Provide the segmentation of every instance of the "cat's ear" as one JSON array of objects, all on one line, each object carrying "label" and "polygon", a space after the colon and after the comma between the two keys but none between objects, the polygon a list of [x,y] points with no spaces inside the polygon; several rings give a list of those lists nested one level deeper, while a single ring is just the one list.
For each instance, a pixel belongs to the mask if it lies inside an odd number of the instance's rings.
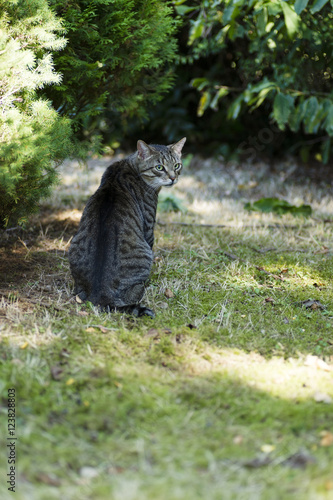
[{"label": "cat's ear", "polygon": [[143,141],[142,140],[138,140],[137,143],[137,149],[138,155],[140,159],[145,160],[152,156],[153,152],[154,152],[153,148],[148,145]]},{"label": "cat's ear", "polygon": [[179,156],[181,156],[181,152],[184,145],[186,141],[186,136],[176,143],[169,145],[168,147],[173,151]]}]

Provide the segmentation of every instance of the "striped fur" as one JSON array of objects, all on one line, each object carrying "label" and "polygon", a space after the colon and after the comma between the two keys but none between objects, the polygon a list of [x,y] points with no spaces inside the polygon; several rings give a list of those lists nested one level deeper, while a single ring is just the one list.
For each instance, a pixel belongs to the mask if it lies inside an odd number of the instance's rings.
[{"label": "striped fur", "polygon": [[111,310],[116,309],[125,310],[139,316],[143,314],[154,316],[153,311],[140,305],[144,290],[144,285],[149,276],[153,259],[154,227],[158,195],[162,186],[170,186],[176,183],[181,170],[181,150],[186,139],[170,146],[148,145],[139,140],[137,152],[123,160],[116,162],[108,167],[103,176],[99,188],[88,201],[82,216],[78,230],[72,241],[69,252],[70,267],[75,283],[75,292],[83,300],[88,300],[95,304]]}]

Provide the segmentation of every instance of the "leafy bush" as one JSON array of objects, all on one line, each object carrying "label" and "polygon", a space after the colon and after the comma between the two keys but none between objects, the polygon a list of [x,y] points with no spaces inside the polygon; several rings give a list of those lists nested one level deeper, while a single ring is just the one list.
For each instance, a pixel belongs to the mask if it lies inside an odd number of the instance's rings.
[{"label": "leafy bush", "polygon": [[61,114],[71,117],[80,136],[86,138],[99,130],[107,137],[112,129],[119,128],[131,116],[145,117],[146,109],[150,107],[172,86],[172,73],[167,64],[175,58],[177,45],[175,37],[176,23],[171,15],[172,11],[168,2],[156,0],[76,0],[69,2],[58,0],[51,0],[50,4],[64,21],[68,43],[65,49],[55,56],[55,67],[63,76],[61,83],[47,90],[47,94]]},{"label": "leafy bush", "polygon": [[[287,129],[296,133],[300,131],[309,135],[322,135],[318,140],[321,144],[321,158],[324,163],[328,160],[333,134],[333,103],[331,57],[333,46],[331,2],[323,0],[298,0],[294,1],[270,0],[223,0],[192,2],[185,3],[181,0],[176,2],[178,13],[188,19],[189,24],[188,45],[190,49],[183,62],[193,62],[200,58],[213,58],[213,66],[201,76],[192,79],[192,84],[201,94],[197,112],[200,117],[209,109],[217,111],[223,108],[227,120],[241,120],[245,113],[251,113],[261,107],[282,132]],[[272,135],[267,132],[266,137],[267,143]],[[249,148],[250,144],[243,143],[242,147]],[[305,158],[307,150],[302,149]]]},{"label": "leafy bush", "polygon": [[178,62],[177,79],[174,90],[152,113],[153,122],[146,129],[149,136],[154,136],[154,129],[162,130],[169,142],[186,133],[190,143],[215,149],[227,157],[233,148],[251,157],[263,152],[279,153],[283,150],[299,151],[305,161],[311,149],[323,163],[328,161],[333,134],[333,103],[331,57],[333,49],[333,42],[331,2],[323,0],[174,0],[175,9],[184,22],[179,38],[180,50]]},{"label": "leafy bush", "polygon": [[244,208],[249,211],[255,211],[267,213],[275,213],[281,215],[288,213],[297,216],[309,217],[312,213],[312,209],[310,205],[303,204],[297,207],[297,206],[291,204],[285,200],[283,200],[276,198],[262,198],[254,202],[253,203],[249,202],[244,205]]},{"label": "leafy bush", "polygon": [[60,82],[60,75],[53,70],[51,51],[64,47],[65,41],[61,35],[62,31],[61,25],[49,8],[46,0],[0,0],[0,181],[0,228],[17,222],[22,223],[30,212],[36,210],[38,201],[48,194],[57,177],[56,166],[72,152],[71,131],[69,121],[58,116],[47,101],[38,98],[37,91],[45,85]]}]

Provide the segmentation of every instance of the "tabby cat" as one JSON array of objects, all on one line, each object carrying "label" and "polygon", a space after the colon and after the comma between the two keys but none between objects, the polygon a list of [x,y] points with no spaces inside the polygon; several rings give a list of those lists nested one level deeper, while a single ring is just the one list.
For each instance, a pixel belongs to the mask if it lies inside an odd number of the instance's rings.
[{"label": "tabby cat", "polygon": [[102,177],[100,186],[88,201],[82,216],[78,230],[71,243],[69,254],[70,267],[75,283],[75,292],[83,300],[87,300],[108,310],[122,310],[138,316],[146,315],[154,317],[154,311],[140,304],[144,291],[144,285],[149,276],[153,260],[154,226],[159,191],[164,186],[171,186],[175,184],[182,169],[181,153],[186,137],[169,146],[155,145],[147,145],[144,141],[138,140],[137,151],[128,157],[110,165]]}]

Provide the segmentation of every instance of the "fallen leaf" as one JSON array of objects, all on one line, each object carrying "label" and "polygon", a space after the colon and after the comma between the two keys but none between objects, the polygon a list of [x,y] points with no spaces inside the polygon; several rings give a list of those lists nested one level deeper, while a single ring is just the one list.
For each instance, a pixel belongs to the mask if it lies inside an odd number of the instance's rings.
[{"label": "fallen leaf", "polygon": [[77,314],[81,316],[87,316],[90,314],[86,311],[78,311],[78,313]]},{"label": "fallen leaf", "polygon": [[307,299],[309,300],[302,301],[300,304],[304,307],[308,309],[309,308],[314,309],[312,310],[319,309],[325,309],[325,307],[319,300]]},{"label": "fallen leaf", "polygon": [[265,297],[265,302],[268,303],[272,303],[273,304],[274,303],[274,299],[271,297],[267,297],[266,299]]},{"label": "fallen leaf", "polygon": [[57,381],[61,379],[63,374],[63,370],[58,363],[57,365],[51,366],[50,371],[51,371],[51,375],[53,379],[53,380]]},{"label": "fallen leaf", "polygon": [[174,296],[174,295],[171,289],[167,288],[164,293],[165,297],[168,298],[173,298]]},{"label": "fallen leaf", "polygon": [[52,486],[60,486],[61,484],[60,480],[54,475],[52,474],[42,473],[38,473],[36,477],[37,478],[39,482]]},{"label": "fallen leaf", "polygon": [[328,404],[332,403],[332,397],[325,393],[319,392],[321,391],[317,391],[314,395],[314,400],[319,403],[321,402],[324,403]]},{"label": "fallen leaf", "polygon": [[321,437],[320,446],[325,447],[327,447],[333,445],[333,435],[331,432],[327,431],[322,431],[320,434]]},{"label": "fallen leaf", "polygon": [[309,366],[315,368],[319,370],[330,371],[332,371],[333,367],[329,365],[323,360],[316,356],[312,355],[308,355],[304,363],[305,366]]},{"label": "fallen leaf", "polygon": [[196,329],[198,328],[194,325],[190,323],[190,324],[185,325],[190,329],[193,330],[191,329]]},{"label": "fallen leaf", "polygon": [[259,184],[255,181],[251,181],[246,184],[240,184],[236,187],[240,190],[248,190],[253,188],[257,186]]},{"label": "fallen leaf", "polygon": [[238,435],[234,437],[233,440],[234,444],[241,444],[243,441],[243,436],[239,435]]},{"label": "fallen leaf", "polygon": [[162,302],[159,304],[159,308],[163,309],[167,309],[169,307],[168,303],[164,302]]},{"label": "fallen leaf", "polygon": [[329,248],[323,245],[321,249],[313,253],[318,254],[324,254],[328,253],[329,249]]},{"label": "fallen leaf", "polygon": [[30,344],[28,342],[25,342],[21,345],[20,346],[21,349],[26,349],[26,347]]},{"label": "fallen leaf", "polygon": [[304,469],[310,463],[315,463],[315,461],[314,457],[309,454],[305,451],[301,451],[292,455],[282,462],[280,463],[283,465],[296,469]]},{"label": "fallen leaf", "polygon": [[273,445],[267,444],[263,444],[265,445],[262,445],[260,449],[261,449],[262,452],[267,453],[271,453],[275,448],[275,446]]},{"label": "fallen leaf", "polygon": [[146,336],[152,337],[155,338],[159,338],[159,331],[157,329],[153,328],[151,328],[151,330],[150,328],[146,334]]},{"label": "fallen leaf", "polygon": [[75,299],[77,303],[82,304],[83,302],[81,298],[80,299],[79,295],[76,295]]},{"label": "fallen leaf", "polygon": [[97,329],[98,327],[102,333],[106,333],[111,330],[107,328],[102,325],[97,325]]},{"label": "fallen leaf", "polygon": [[74,378],[70,378],[66,381],[66,385],[68,386],[71,385],[75,382]]},{"label": "fallen leaf", "polygon": [[96,331],[96,329],[92,327],[87,327],[89,328],[85,329],[86,332],[91,333],[95,333]]},{"label": "fallen leaf", "polygon": [[86,479],[92,479],[98,476],[99,475],[99,471],[96,468],[88,466],[85,466],[80,469],[80,476]]}]

